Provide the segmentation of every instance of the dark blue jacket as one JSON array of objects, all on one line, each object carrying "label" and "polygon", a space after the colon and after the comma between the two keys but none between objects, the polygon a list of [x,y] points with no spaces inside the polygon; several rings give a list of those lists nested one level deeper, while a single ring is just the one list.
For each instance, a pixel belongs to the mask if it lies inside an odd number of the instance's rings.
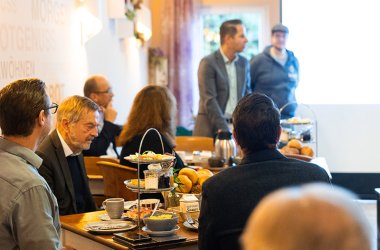
[{"label": "dark blue jacket", "polygon": [[[295,94],[295,90],[298,84],[298,78],[299,66],[298,61],[292,52],[287,50],[288,58],[284,67],[274,59],[270,54],[270,50],[271,46],[269,46],[261,53],[253,58],[250,63],[251,67],[250,71],[251,75],[251,84],[252,92],[257,92],[264,93],[272,99],[279,109],[289,102],[296,102]],[[286,118],[293,117],[297,105],[289,105],[289,108],[284,109],[282,113],[282,118]]]}]

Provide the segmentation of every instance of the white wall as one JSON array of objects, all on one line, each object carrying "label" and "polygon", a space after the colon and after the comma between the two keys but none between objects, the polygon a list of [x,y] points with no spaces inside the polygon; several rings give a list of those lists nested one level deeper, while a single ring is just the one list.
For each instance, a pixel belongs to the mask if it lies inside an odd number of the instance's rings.
[{"label": "white wall", "polygon": [[72,0],[44,0],[22,1],[11,0],[9,1],[0,1],[0,87],[18,78],[31,77],[38,77],[46,82],[52,99],[57,102],[72,94],[83,95],[83,85],[86,78],[91,74],[104,74],[109,78],[115,93],[114,106],[119,112],[117,123],[124,123],[135,95],[147,82],[147,48],[139,46],[134,38],[120,39],[116,36],[114,20],[110,19],[106,16],[106,0],[90,0],[84,1],[86,9],[100,19],[103,25],[102,31],[86,43],[82,45],[81,36],[80,21],[82,17],[78,13],[78,1]]},{"label": "white wall", "polygon": [[379,135],[380,113],[380,105],[310,105],[316,114],[318,123],[319,155],[325,157],[329,166],[331,172],[380,172],[380,164],[379,141],[378,143]]},{"label": "white wall", "polygon": [[107,18],[107,1],[102,0],[98,0],[97,11],[98,9],[98,17],[102,20],[103,26],[102,31],[87,43],[85,47],[87,54],[88,70],[89,74],[103,74],[108,77],[115,93],[113,105],[118,111],[118,116],[116,122],[120,124],[124,123],[129,112],[134,97],[139,90],[148,83],[147,69],[148,65],[147,59],[147,45],[143,46],[137,42],[135,38],[119,39],[115,32],[115,20]]}]

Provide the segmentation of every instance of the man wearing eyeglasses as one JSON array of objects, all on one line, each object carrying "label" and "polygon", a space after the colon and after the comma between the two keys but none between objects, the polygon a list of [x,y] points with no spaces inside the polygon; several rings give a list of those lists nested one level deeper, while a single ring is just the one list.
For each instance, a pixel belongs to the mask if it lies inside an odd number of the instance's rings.
[{"label": "man wearing eyeglasses", "polygon": [[0,90],[0,125],[2,132],[0,139],[0,188],[1,192],[0,199],[0,249],[60,249],[60,228],[58,206],[57,201],[51,189],[44,179],[38,173],[37,171],[43,160],[34,152],[40,143],[48,134],[51,128],[52,114],[56,112],[57,105],[51,103],[50,99],[46,92],[46,84],[38,79],[20,79],[9,84]]},{"label": "man wearing eyeglasses", "polygon": [[86,156],[96,156],[107,155],[107,150],[111,145],[115,154],[118,158],[118,153],[116,147],[115,138],[120,134],[121,130],[121,126],[114,124],[117,115],[117,111],[112,107],[112,99],[114,95],[111,87],[108,81],[104,76],[100,75],[93,75],[86,80],[84,87],[84,95],[89,98],[100,106],[102,110],[103,119],[104,123],[100,133],[98,137],[94,139],[89,149],[82,152]]},{"label": "man wearing eyeglasses", "polygon": [[57,114],[57,129],[52,132],[42,143],[37,150],[37,154],[44,160],[38,172],[45,178],[57,198],[58,202],[60,215],[63,215],[95,211],[96,207],[91,195],[84,163],[82,151],[89,149],[92,142],[98,135],[98,130],[100,117],[99,113],[100,109],[98,105],[87,97],[77,96],[73,96],[64,100],[60,105]]}]

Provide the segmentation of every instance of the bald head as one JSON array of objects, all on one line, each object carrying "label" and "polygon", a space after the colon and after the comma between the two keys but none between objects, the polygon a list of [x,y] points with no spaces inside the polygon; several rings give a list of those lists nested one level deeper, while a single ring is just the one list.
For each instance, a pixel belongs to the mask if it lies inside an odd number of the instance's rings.
[{"label": "bald head", "polygon": [[84,87],[84,95],[92,100],[100,106],[106,108],[108,104],[112,101],[113,96],[112,89],[106,77],[102,75],[91,75],[86,81]]},{"label": "bald head", "polygon": [[322,184],[312,184],[297,188],[288,188],[280,190],[271,194],[262,200],[250,217],[242,237],[242,242],[245,250],[281,250],[306,249],[313,250],[332,249],[337,250],[350,249],[371,250],[371,236],[370,227],[363,213],[353,199],[357,198],[347,191],[336,187],[333,190],[330,185]]}]

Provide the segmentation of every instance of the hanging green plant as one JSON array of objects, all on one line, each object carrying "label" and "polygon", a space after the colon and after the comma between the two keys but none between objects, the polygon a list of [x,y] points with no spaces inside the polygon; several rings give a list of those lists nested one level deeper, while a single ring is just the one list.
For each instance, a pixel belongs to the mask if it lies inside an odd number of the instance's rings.
[{"label": "hanging green plant", "polygon": [[141,5],[143,2],[143,0],[126,0],[126,10],[125,15],[129,20],[134,21],[134,20],[136,16],[136,10],[141,9]]}]

